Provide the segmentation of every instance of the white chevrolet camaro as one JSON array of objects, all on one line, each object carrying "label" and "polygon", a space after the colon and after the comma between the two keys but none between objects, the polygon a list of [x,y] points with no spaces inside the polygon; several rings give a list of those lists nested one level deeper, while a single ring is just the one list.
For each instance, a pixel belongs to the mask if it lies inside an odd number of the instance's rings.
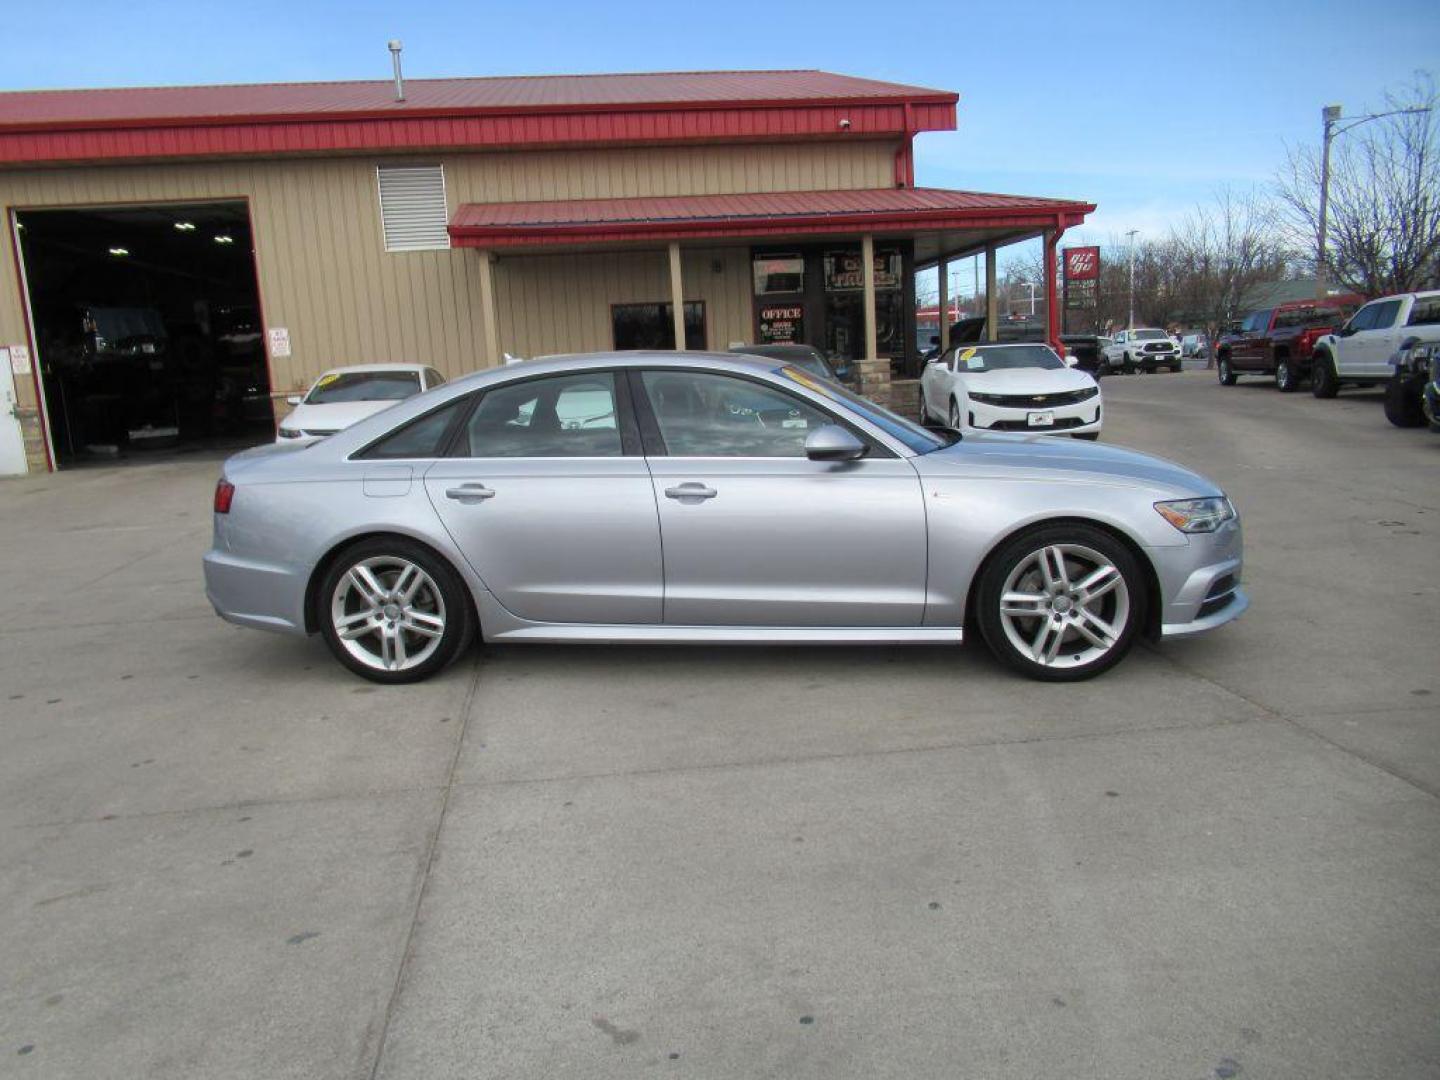
[{"label": "white chevrolet camaro", "polygon": [[293,410],[278,425],[276,442],[305,445],[333,434],[398,402],[443,384],[445,378],[435,369],[419,364],[370,364],[336,368],[322,374],[303,397],[297,396],[286,400]]},{"label": "white chevrolet camaro", "polygon": [[1067,434],[1089,439],[1097,438],[1103,422],[1100,387],[1092,376],[1071,366],[1046,344],[1033,342],[964,344],[952,347],[925,366],[921,379],[921,420],[942,423],[957,431],[1026,432],[1037,434]]}]

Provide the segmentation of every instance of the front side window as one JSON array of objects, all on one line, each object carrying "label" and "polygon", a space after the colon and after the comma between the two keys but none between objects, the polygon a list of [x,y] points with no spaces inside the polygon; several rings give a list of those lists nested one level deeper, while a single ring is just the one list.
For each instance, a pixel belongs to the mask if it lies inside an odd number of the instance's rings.
[{"label": "front side window", "polygon": [[796,397],[755,382],[726,375],[701,372],[660,370],[643,372],[642,381],[670,457],[727,457],[804,458],[807,435],[817,428],[835,422],[827,414]]},{"label": "front side window", "polygon": [[460,457],[618,457],[624,453],[616,412],[614,375],[608,371],[534,379],[485,391],[451,454]]},{"label": "front side window", "polygon": [[777,372],[780,376],[814,391],[850,410],[918,454],[922,454],[950,445],[952,440],[928,429],[852,392],[836,382],[815,380],[793,367],[786,367]]},{"label": "front side window", "polygon": [[1389,329],[1394,325],[1402,302],[1398,300],[1390,300],[1374,304],[1375,312],[1370,329]]},{"label": "front side window", "polygon": [[421,389],[419,374],[413,371],[371,371],[367,372],[338,372],[325,375],[318,380],[305,399],[305,404],[315,405],[367,401],[399,401],[419,393]]}]

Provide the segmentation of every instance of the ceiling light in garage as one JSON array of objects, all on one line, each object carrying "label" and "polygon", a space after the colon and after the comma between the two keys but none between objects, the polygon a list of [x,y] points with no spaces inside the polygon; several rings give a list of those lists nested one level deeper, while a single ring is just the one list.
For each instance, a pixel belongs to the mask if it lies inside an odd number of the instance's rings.
[{"label": "ceiling light in garage", "polygon": [[129,250],[123,247],[110,247],[108,250],[110,255],[120,257],[128,256],[130,254]]},{"label": "ceiling light in garage", "polygon": [[187,221],[174,222],[174,228],[178,231],[187,232],[194,231],[196,227],[195,223]]},{"label": "ceiling light in garage", "polygon": [[229,244],[233,243],[233,237],[227,234],[214,235],[214,241],[219,244]]}]

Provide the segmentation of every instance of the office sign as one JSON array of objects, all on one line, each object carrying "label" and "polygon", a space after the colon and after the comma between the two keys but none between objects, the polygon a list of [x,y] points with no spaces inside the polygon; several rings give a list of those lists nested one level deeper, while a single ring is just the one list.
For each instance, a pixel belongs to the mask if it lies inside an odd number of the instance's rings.
[{"label": "office sign", "polygon": [[759,315],[759,341],[765,344],[799,344],[804,342],[803,324],[804,308],[799,305],[775,305],[761,307]]}]

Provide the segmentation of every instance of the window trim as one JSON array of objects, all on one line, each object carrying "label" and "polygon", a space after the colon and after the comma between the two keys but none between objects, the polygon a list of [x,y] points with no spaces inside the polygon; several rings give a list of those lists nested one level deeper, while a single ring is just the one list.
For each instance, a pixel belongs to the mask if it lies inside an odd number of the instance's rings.
[{"label": "window trim", "polygon": [[759,377],[744,373],[688,365],[657,367],[648,366],[628,368],[630,391],[633,397],[645,456],[678,460],[705,461],[807,461],[806,456],[750,455],[674,455],[669,452],[643,381],[643,374],[681,372],[741,380],[795,399],[829,418],[831,422],[848,430],[868,446],[866,458],[880,458],[895,459],[901,456],[878,439],[826,405]]}]

